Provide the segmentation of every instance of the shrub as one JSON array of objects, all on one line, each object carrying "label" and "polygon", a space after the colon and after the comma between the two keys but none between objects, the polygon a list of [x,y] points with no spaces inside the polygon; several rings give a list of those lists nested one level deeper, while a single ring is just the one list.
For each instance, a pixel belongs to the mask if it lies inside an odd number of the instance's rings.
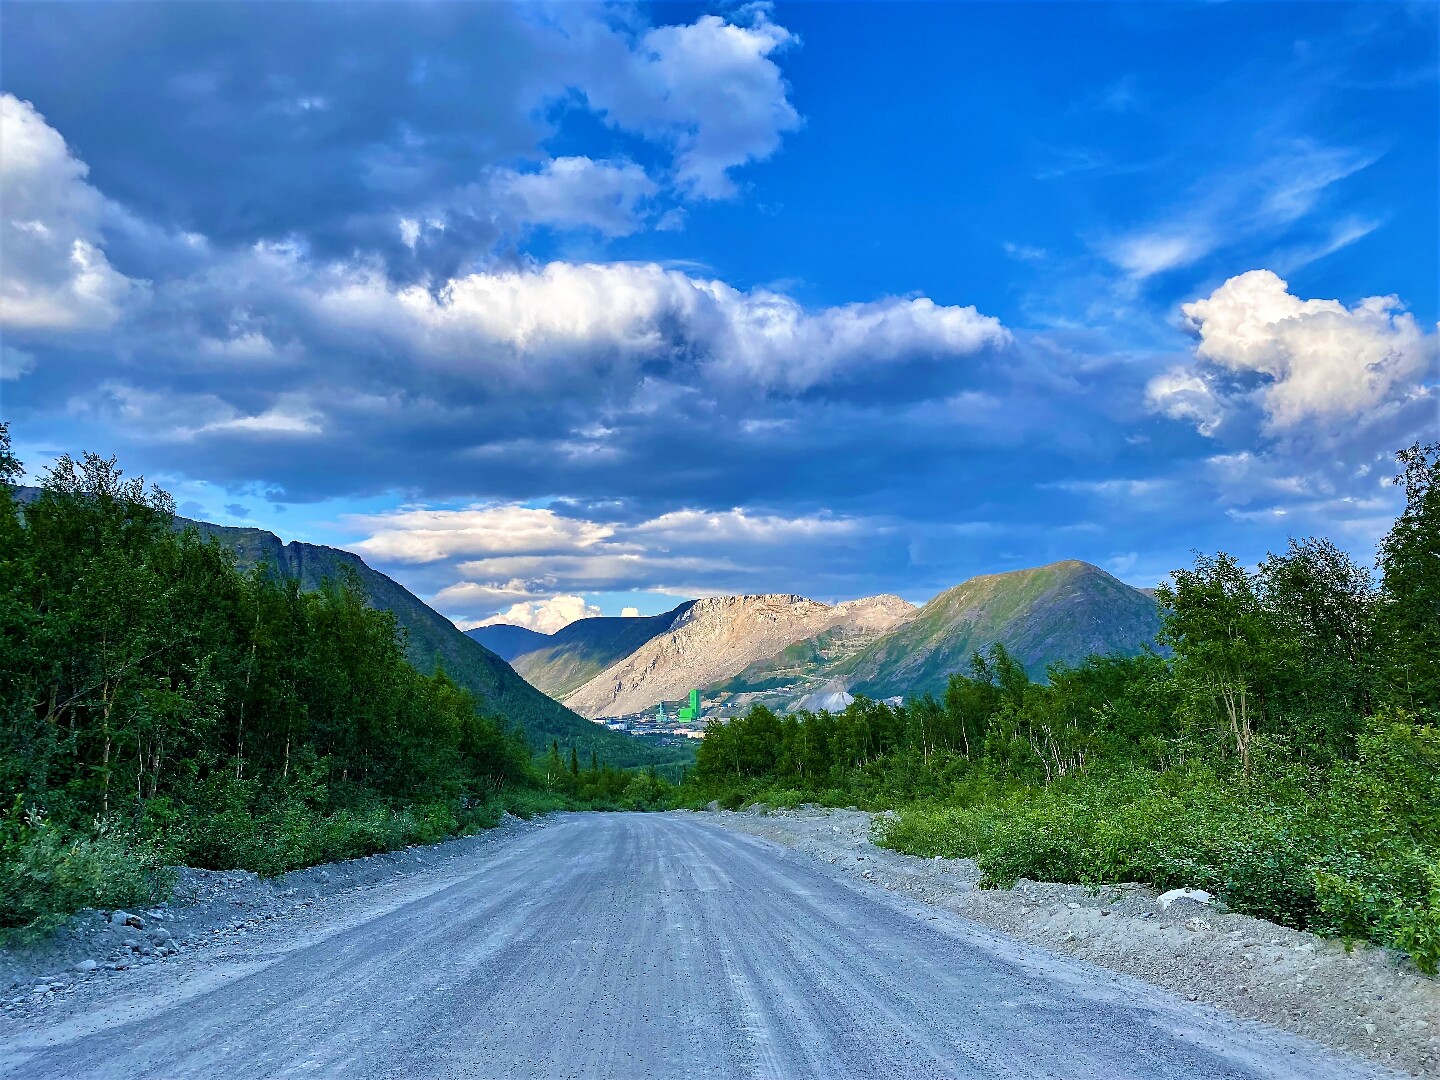
[{"label": "shrub", "polygon": [[37,810],[26,813],[20,800],[0,822],[0,931],[18,930],[24,935],[38,934],[58,923],[63,914],[85,907],[112,908],[149,903],[168,893],[173,881],[153,847],[114,827],[100,822],[92,835],[69,832],[48,822]]}]

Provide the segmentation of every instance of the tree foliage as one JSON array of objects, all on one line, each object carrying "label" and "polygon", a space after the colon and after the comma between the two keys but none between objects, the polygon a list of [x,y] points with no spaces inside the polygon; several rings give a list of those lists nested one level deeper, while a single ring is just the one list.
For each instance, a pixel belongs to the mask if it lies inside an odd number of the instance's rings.
[{"label": "tree foliage", "polygon": [[953,674],[941,699],[926,695],[897,706],[858,698],[842,712],[778,715],[759,707],[727,724],[711,723],[683,795],[690,804],[817,801],[908,808],[888,830],[887,842],[912,853],[975,857],[994,883],[1022,877],[1090,882],[1130,880],[1211,888],[1237,908],[1297,926],[1394,943],[1429,971],[1440,965],[1440,539],[1440,446],[1413,447],[1398,454],[1406,506],[1380,546],[1380,579],[1326,538],[1295,540],[1251,569],[1226,552],[1200,555],[1156,591],[1162,612],[1161,651],[1136,657],[1094,657],[1035,682],[998,646],[973,657],[968,672]]},{"label": "tree foliage", "polygon": [[[354,576],[328,581],[314,593],[261,568],[242,575],[226,548],[172,528],[173,503],[165,493],[124,476],[114,460],[88,454],[77,461],[63,455],[45,475],[38,497],[19,507],[7,483],[0,486],[0,805],[6,808],[4,877],[31,881],[44,852],[89,844],[99,855],[64,862],[75,867],[111,865],[123,845],[198,866],[244,866],[269,871],[422,838],[439,839],[510,789],[536,786],[523,736],[480,712],[476,700],[439,670],[424,676],[407,664],[393,615],[369,607]],[[21,469],[0,426],[0,478],[13,482]],[[26,906],[13,896],[6,919]],[[86,885],[61,893],[88,896]]]}]

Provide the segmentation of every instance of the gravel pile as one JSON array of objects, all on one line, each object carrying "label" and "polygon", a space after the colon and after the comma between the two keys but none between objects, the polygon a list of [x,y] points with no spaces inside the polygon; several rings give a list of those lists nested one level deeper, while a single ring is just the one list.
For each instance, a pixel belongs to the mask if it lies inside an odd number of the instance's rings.
[{"label": "gravel pile", "polygon": [[973,860],[923,859],[879,848],[871,842],[872,814],[808,806],[795,810],[711,811],[703,817],[810,855],[870,883],[946,909],[1025,941],[1166,987],[1189,1000],[1207,1003],[1420,1077],[1440,1077],[1440,981],[1422,975],[1393,951],[1358,943],[1349,951],[1342,944],[1188,898],[1161,904],[1156,890],[1133,883],[1091,888],[1022,880],[1009,890],[979,890],[980,873]]},{"label": "gravel pile", "polygon": [[322,900],[327,908],[363,893],[441,871],[450,864],[516,831],[539,826],[507,815],[499,826],[472,836],[304,869],[269,880],[245,871],[212,871],[180,867],[171,899],[159,905],[127,911],[82,911],[38,945],[0,948],[0,1012],[24,1015],[79,990],[92,990],[111,973],[164,963],[168,958],[196,949],[217,949],[236,944],[243,936],[280,920],[305,916]]}]

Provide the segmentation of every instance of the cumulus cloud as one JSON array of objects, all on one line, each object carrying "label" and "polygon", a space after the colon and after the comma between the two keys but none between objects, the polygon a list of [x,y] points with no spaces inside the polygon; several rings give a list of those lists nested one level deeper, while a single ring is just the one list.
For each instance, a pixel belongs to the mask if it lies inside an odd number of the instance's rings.
[{"label": "cumulus cloud", "polygon": [[[509,169],[498,170],[492,178],[487,200],[525,222],[563,228],[589,228],[611,237],[627,236],[640,228],[645,202],[655,196],[660,188],[639,165],[629,162],[594,161],[586,157],[562,157],[547,162],[539,171],[524,173]],[[415,233],[406,242],[414,248],[419,224],[409,222]]]},{"label": "cumulus cloud", "polygon": [[581,85],[590,102],[618,127],[674,143],[676,181],[683,192],[698,198],[713,199],[731,197],[736,190],[730,169],[769,157],[778,147],[783,134],[800,127],[800,117],[788,99],[788,87],[771,56],[797,40],[788,30],[770,21],[764,9],[755,8],[748,26],[729,22],[716,15],[704,15],[693,24],[656,27],[641,35],[623,64],[596,69]]},{"label": "cumulus cloud", "polygon": [[602,616],[601,609],[577,595],[558,595],[543,601],[530,601],[513,604],[507,611],[475,624],[479,626],[503,624],[519,626],[546,634],[551,634],[580,619]]},{"label": "cumulus cloud", "polygon": [[[1286,282],[1269,270],[1255,270],[1230,279],[1208,297],[1181,307],[1188,324],[1200,339],[1194,364],[1172,370],[1152,381],[1148,393],[1152,407],[1173,417],[1193,421],[1202,433],[1213,434],[1227,410],[1252,397],[1258,398],[1268,431],[1281,434],[1314,423],[1326,428],[1431,395],[1423,380],[1432,375],[1437,339],[1424,333],[1396,296],[1370,297],[1349,308],[1335,300],[1303,300],[1291,293]],[[1259,386],[1232,385],[1237,376]]]},{"label": "cumulus cloud", "polygon": [[[885,523],[823,514],[785,516],[734,509],[723,511],[682,510],[630,521],[563,515],[550,508],[498,505],[451,510],[410,508],[350,520],[371,534],[350,548],[379,563],[431,568],[426,572],[451,578],[432,598],[436,606],[460,619],[515,621],[505,610],[529,612],[557,595],[635,591],[698,595],[752,587],[757,574],[776,573],[774,568],[822,549],[842,559],[847,549],[870,548],[888,531]],[[793,583],[792,575],[779,573],[779,578]]]},{"label": "cumulus cloud", "polygon": [[589,550],[612,538],[616,529],[605,524],[563,517],[550,509],[510,505],[500,505],[453,510],[413,508],[386,514],[351,519],[357,526],[376,530],[367,539],[353,546],[363,555],[392,562],[423,563],[453,558],[528,553],[557,553]]},{"label": "cumulus cloud", "polygon": [[[775,59],[795,38],[756,6],[679,25],[653,26],[630,4],[525,5],[501,4],[366,8],[337,23],[320,9],[240,12],[211,5],[187,18],[185,30],[163,15],[147,21],[100,9],[68,22],[49,12],[14,12],[8,35],[27,44],[6,59],[16,85],[58,89],[41,103],[113,186],[106,193],[141,216],[230,245],[296,235],[329,259],[360,251],[380,254],[397,277],[443,277],[512,246],[525,222],[625,236],[645,222],[672,228],[682,217],[675,206],[648,206],[650,199],[720,198],[734,193],[736,169],[774,154],[800,122]],[[77,96],[63,89],[73,71],[103,68],[108,94]],[[567,142],[572,125],[584,127],[591,155],[552,158],[547,145]],[[112,247],[111,260],[133,267],[136,253]],[[174,152],[175,132],[184,132],[186,152]],[[148,277],[156,260],[137,249]]]},{"label": "cumulus cloud", "polygon": [[771,389],[801,391],[841,375],[872,366],[918,358],[954,358],[1009,344],[1011,336],[996,318],[982,315],[972,306],[942,306],[927,298],[892,298],[808,311],[793,298],[764,289],[739,290],[720,280],[700,278],[652,263],[551,263],[537,267],[479,272],[452,279],[438,290],[393,287],[378,271],[358,268],[309,279],[293,251],[267,249],[277,271],[291,278],[315,317],[336,328],[379,335],[430,359],[445,360],[478,374],[502,372],[507,380],[537,381],[574,374],[577,368],[638,369],[650,361],[680,359],[721,380],[752,382]]},{"label": "cumulus cloud", "polygon": [[1146,397],[1151,408],[1173,419],[1193,422],[1198,432],[1206,436],[1213,435],[1224,419],[1225,411],[1224,405],[1208,382],[1187,367],[1181,366],[1169,370],[1154,378],[1147,386]]},{"label": "cumulus cloud", "polygon": [[101,226],[106,210],[104,197],[86,182],[87,166],[72,154],[62,135],[49,125],[31,103],[4,92],[0,97],[0,195],[0,246],[5,252],[0,268],[0,326],[10,331],[57,331],[104,328],[116,322],[128,300],[143,289],[143,283],[133,281],[111,267],[102,246]]},{"label": "cumulus cloud", "polygon": [[641,616],[638,607],[629,606],[622,608],[621,617],[626,618],[637,618]]}]

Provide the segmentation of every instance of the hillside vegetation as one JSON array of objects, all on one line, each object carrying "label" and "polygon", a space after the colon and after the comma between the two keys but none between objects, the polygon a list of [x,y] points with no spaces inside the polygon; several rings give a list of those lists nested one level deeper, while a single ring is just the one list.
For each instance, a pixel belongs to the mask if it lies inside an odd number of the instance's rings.
[{"label": "hillside vegetation", "polygon": [[1154,599],[1091,564],[1072,560],[1035,568],[973,578],[932,598],[910,620],[840,664],[834,674],[843,677],[851,692],[875,698],[944,693],[950,674],[965,669],[972,654],[998,644],[1031,676],[1043,676],[1050,664],[1075,664],[1092,655],[1135,655],[1154,644],[1160,623]]},{"label": "hillside vegetation", "polygon": [[905,853],[973,858],[996,885],[1025,878],[1094,884],[1125,880],[1209,889],[1233,908],[1301,928],[1393,945],[1433,974],[1440,962],[1440,581],[1440,449],[1415,446],[1399,455],[1406,507],[1380,545],[1379,580],[1326,539],[1297,540],[1250,571],[1226,553],[1200,557],[1157,591],[1160,640],[1169,654],[1095,656],[1077,664],[1052,666],[1041,683],[1002,645],[976,655],[935,694],[910,698],[902,708],[859,698],[842,713],[780,716],[760,706],[727,725],[711,724],[690,777],[676,797],[682,804],[815,801],[899,809],[879,840]]},{"label": "hillside vegetation", "polygon": [[[111,459],[61,457],[21,514],[8,483],[21,471],[0,424],[0,846],[0,929],[45,926],[56,915],[81,907],[140,903],[166,889],[165,867],[176,864],[269,873],[444,837],[497,822],[501,813],[564,806],[645,806],[660,782],[653,774],[629,775],[591,749],[585,769],[573,744],[563,766],[559,741],[551,739],[548,758],[535,763],[524,736],[446,672],[444,638],[410,649],[395,611],[370,603],[377,581],[323,549],[290,546],[276,554],[293,559],[277,574],[263,558],[246,573],[214,531],[174,530],[171,498],[123,477]],[[424,673],[409,662],[416,655],[430,662]]]},{"label": "hillside vegetation", "polygon": [[360,557],[341,549],[295,542],[285,543],[267,530],[236,528],[176,519],[180,527],[194,527],[202,538],[213,538],[234,553],[240,570],[260,568],[296,582],[306,593],[352,574],[367,604],[394,615],[406,656],[417,670],[426,674],[441,665],[448,676],[488,710],[523,731],[532,749],[541,753],[557,740],[564,752],[574,748],[584,760],[594,753],[613,765],[627,767],[690,759],[682,750],[654,747],[632,737],[611,731],[580,717],[518,676],[509,664],[387,576],[367,565]]},{"label": "hillside vegetation", "polygon": [[[431,673],[439,663],[450,677],[508,725],[521,728],[532,750],[541,754],[555,741],[566,751],[574,748],[584,760],[595,754],[606,762],[624,768],[659,764],[671,772],[694,759],[691,747],[660,746],[648,740],[608,730],[579,716],[520,676],[509,664],[509,657],[488,646],[524,650],[527,641],[547,642],[551,638],[519,627],[499,625],[463,633],[449,621],[399,584],[346,550],[294,541],[287,543],[271,532],[257,528],[224,526],[174,516],[173,527],[178,530],[194,529],[203,539],[212,539],[234,554],[235,565],[243,572],[258,569],[283,579],[294,579],[305,592],[317,591],[327,582],[353,576],[367,605],[393,613],[407,660],[421,673]],[[25,487],[14,489],[23,505],[39,497],[40,489]]]}]

